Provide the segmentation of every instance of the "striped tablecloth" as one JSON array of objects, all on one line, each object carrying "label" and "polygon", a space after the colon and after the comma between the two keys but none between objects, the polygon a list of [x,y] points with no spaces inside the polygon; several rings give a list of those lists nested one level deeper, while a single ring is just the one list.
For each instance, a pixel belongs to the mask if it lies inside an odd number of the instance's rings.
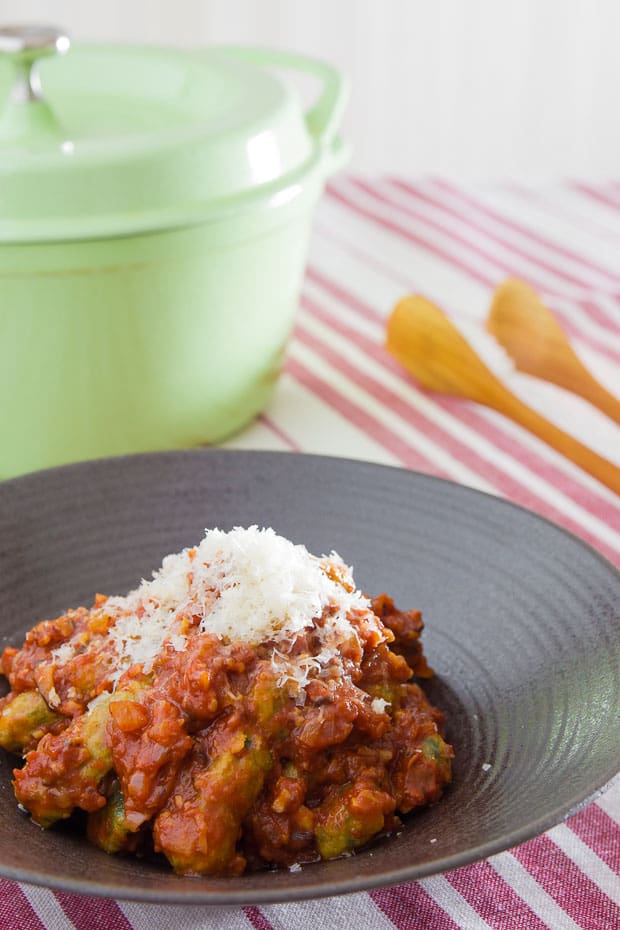
[{"label": "striped tablecloth", "polygon": [[[367,179],[344,176],[332,184],[317,213],[301,307],[284,375],[268,412],[228,446],[314,452],[364,459],[428,472],[505,497],[547,517],[589,542],[615,564],[620,564],[620,499],[533,437],[484,407],[422,391],[383,350],[385,319],[396,299],[417,291],[441,305],[515,392],[547,417],[620,465],[620,429],[591,407],[562,390],[514,372],[482,328],[493,288],[504,278],[515,275],[529,280],[556,314],[582,358],[605,385],[620,396],[620,184],[559,183],[536,188],[513,185],[461,186],[443,180]],[[363,894],[299,903],[233,909],[146,905],[89,898],[8,882],[0,882],[0,929],[5,930],[308,930],[484,930],[618,930],[620,923],[620,784],[618,780],[598,800],[546,834],[482,862],[415,883]]]}]

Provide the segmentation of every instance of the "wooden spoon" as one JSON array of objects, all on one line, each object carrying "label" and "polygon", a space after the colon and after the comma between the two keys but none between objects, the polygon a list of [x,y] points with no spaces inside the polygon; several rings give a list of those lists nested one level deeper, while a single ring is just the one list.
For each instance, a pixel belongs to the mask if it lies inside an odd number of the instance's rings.
[{"label": "wooden spoon", "polygon": [[427,388],[444,393],[463,397],[485,405],[503,414],[530,431],[615,492],[620,494],[620,468],[604,458],[547,420],[516,397],[489,369],[456,328],[435,305],[420,296],[409,296],[400,301],[393,310],[387,325],[387,350]]},{"label": "wooden spoon", "polygon": [[594,378],[575,353],[564,332],[550,310],[544,306],[533,289],[518,279],[509,279],[496,289],[487,323],[487,328],[513,359],[517,369],[554,383],[579,395],[594,405],[611,418],[620,424],[620,401],[608,391]]}]

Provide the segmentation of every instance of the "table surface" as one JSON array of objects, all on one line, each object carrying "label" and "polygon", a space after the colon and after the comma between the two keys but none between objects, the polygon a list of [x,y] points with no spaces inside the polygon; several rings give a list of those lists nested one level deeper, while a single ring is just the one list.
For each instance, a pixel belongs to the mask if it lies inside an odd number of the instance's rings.
[{"label": "table surface", "polygon": [[[357,458],[419,470],[500,495],[543,515],[589,542],[615,564],[620,565],[620,499],[528,433],[486,408],[421,390],[384,351],[384,323],[395,301],[408,293],[420,293],[439,304],[516,393],[548,418],[620,465],[620,428],[585,402],[561,389],[516,372],[482,327],[494,287],[509,275],[529,280],[556,314],[584,362],[608,388],[620,397],[620,184],[459,185],[439,179],[369,179],[342,175],[330,186],[317,212],[301,305],[283,376],[268,411],[226,446],[310,452]],[[84,897],[6,881],[0,882],[0,927],[9,930],[290,930],[305,928],[368,930],[543,930],[617,930],[620,926],[620,780],[616,780],[597,800],[545,834],[483,862],[396,888],[315,901],[238,909],[146,905]]]}]

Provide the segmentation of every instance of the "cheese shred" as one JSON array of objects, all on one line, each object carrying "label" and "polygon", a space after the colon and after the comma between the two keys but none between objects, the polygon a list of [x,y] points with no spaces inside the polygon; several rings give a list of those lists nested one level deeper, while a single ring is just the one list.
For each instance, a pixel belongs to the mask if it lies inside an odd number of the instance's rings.
[{"label": "cheese shred", "polygon": [[[386,640],[385,629],[373,613],[369,599],[356,589],[351,570],[336,553],[319,558],[270,529],[253,526],[225,532],[218,529],[207,530],[199,545],[165,557],[159,570],[124,597],[110,597],[93,610],[110,619],[107,635],[113,688],[125,670],[138,662],[147,674],[164,649],[185,650],[188,635],[213,634],[223,641],[271,646],[271,664],[279,675],[279,686],[303,690],[314,676],[346,674],[343,652],[360,649],[360,629],[376,643]],[[76,653],[72,641],[55,650],[54,661],[61,666]],[[301,639],[312,630],[314,648],[300,646]]]}]

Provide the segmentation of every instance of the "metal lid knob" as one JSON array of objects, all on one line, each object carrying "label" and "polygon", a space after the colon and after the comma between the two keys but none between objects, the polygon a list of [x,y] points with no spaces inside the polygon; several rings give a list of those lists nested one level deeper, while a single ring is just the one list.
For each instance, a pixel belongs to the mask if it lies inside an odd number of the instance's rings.
[{"label": "metal lid knob", "polygon": [[29,24],[0,27],[0,54],[4,54],[12,60],[16,70],[16,78],[11,93],[11,100],[17,104],[41,99],[40,83],[38,77],[36,66],[39,59],[52,55],[66,53],[70,46],[70,40],[64,31],[55,27]]}]

